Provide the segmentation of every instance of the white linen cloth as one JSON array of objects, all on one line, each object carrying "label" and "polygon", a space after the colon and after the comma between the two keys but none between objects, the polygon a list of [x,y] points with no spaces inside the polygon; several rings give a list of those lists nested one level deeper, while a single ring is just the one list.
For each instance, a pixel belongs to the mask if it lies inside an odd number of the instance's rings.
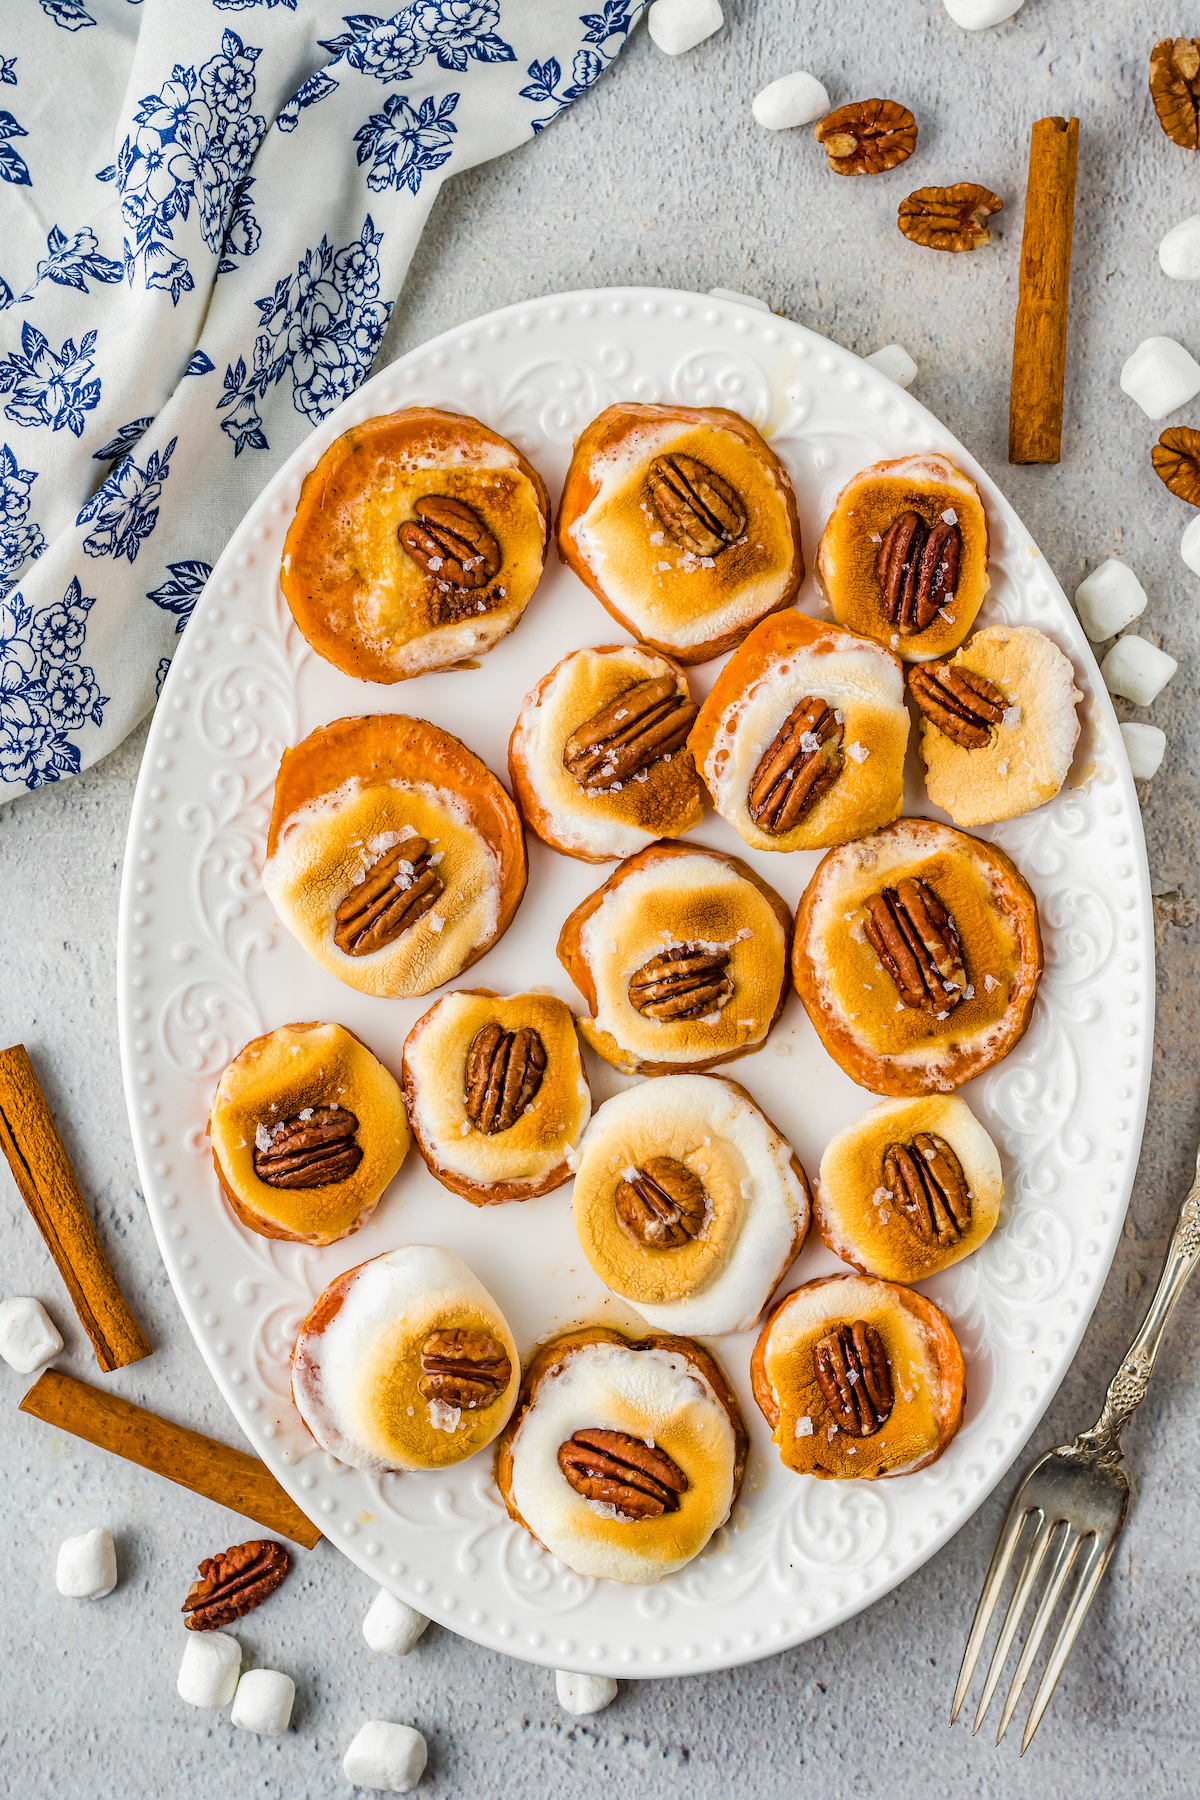
[{"label": "white linen cloth", "polygon": [[618,53],[647,0],[416,0],[388,18],[308,0],[5,0],[0,26],[0,801],[76,773],[110,751],[152,706],[175,643],[228,536],[258,491],[306,434],[369,374],[420,233],[442,180],[525,141],[586,90]]}]

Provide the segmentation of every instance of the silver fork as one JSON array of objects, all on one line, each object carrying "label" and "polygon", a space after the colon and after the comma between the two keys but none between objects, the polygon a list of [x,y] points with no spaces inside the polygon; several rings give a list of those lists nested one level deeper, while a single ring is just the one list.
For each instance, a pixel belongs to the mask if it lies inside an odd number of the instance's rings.
[{"label": "silver fork", "polygon": [[1002,1739],[1018,1704],[1043,1639],[1073,1573],[1077,1576],[1056,1639],[1035,1695],[1021,1742],[1022,1756],[1034,1736],[1115,1547],[1128,1506],[1129,1483],[1121,1467],[1120,1431],[1145,1395],[1165,1329],[1184,1286],[1200,1258],[1200,1154],[1198,1150],[1195,1177],[1180,1210],[1159,1283],[1143,1323],[1109,1388],[1098,1423],[1069,1443],[1046,1452],[1029,1471],[1010,1505],[975,1613],[953,1701],[950,1723],[954,1724],[967,1693],[997,1603],[1027,1524],[1034,1524],[1025,1557],[992,1657],[972,1730],[978,1731],[998,1685],[1025,1611],[1044,1568],[1049,1568],[1002,1712],[996,1742]]}]

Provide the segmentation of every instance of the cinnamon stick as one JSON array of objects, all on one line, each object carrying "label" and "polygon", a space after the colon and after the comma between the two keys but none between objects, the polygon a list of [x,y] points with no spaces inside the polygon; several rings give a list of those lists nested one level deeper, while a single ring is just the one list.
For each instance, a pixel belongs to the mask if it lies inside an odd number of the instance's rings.
[{"label": "cinnamon stick", "polygon": [[1036,121],[1032,128],[1013,355],[1010,407],[1009,462],[1016,464],[1053,464],[1060,461],[1069,284],[1079,129],[1079,120],[1053,117]]},{"label": "cinnamon stick", "polygon": [[151,1347],[126,1302],[108,1262],[25,1048],[18,1044],[0,1052],[0,1143],[19,1189],[57,1265],[79,1317],[90,1338],[101,1369],[107,1373],[151,1355]]},{"label": "cinnamon stick", "polygon": [[311,1549],[322,1535],[291,1499],[259,1459],[172,1422],[109,1393],[50,1368],[30,1387],[20,1405],[20,1410],[212,1500]]}]

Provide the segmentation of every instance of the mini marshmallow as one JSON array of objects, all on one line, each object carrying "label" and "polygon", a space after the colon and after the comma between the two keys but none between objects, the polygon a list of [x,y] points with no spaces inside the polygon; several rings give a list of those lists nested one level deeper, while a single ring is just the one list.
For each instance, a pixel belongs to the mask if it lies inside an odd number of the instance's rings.
[{"label": "mini marshmallow", "polygon": [[1024,0],[944,0],[946,11],[954,22],[964,29],[975,30],[986,28],[1003,22],[1014,16],[1024,4]]},{"label": "mini marshmallow", "polygon": [[863,359],[901,387],[907,389],[918,374],[918,366],[905,349],[898,344],[888,344]]},{"label": "mini marshmallow", "polygon": [[114,1543],[110,1531],[105,1528],[95,1528],[81,1535],[66,1539],[59,1549],[56,1570],[56,1585],[61,1596],[96,1600],[106,1596],[116,1587],[118,1578]]},{"label": "mini marshmallow", "polygon": [[1180,552],[1183,562],[1194,572],[1200,575],[1200,515],[1197,515],[1185,529],[1180,544]]},{"label": "mini marshmallow", "polygon": [[1200,390],[1200,365],[1182,345],[1169,337],[1157,336],[1143,340],[1124,364],[1120,377],[1121,390],[1134,399],[1151,420],[1160,420],[1193,398]]},{"label": "mini marshmallow", "polygon": [[0,1303],[0,1356],[18,1373],[29,1374],[41,1367],[63,1349],[63,1340],[39,1301],[30,1297],[15,1297]]},{"label": "mini marshmallow", "polygon": [[1144,639],[1132,634],[1118,639],[1101,663],[1101,673],[1110,692],[1125,697],[1135,704],[1144,706],[1151,704],[1179,667],[1176,660]]},{"label": "mini marshmallow", "polygon": [[1166,741],[1165,733],[1158,727],[1146,723],[1127,722],[1120,725],[1120,730],[1129,758],[1132,774],[1136,780],[1150,780],[1159,770],[1165,753]]},{"label": "mini marshmallow", "polygon": [[404,1656],[411,1651],[429,1624],[430,1620],[385,1589],[381,1588],[363,1620],[363,1635],[368,1645],[374,1650],[393,1656]]},{"label": "mini marshmallow", "polygon": [[587,1716],[604,1710],[617,1696],[618,1684],[615,1679],[604,1676],[557,1670],[555,1674],[557,1699],[565,1711],[577,1716]]},{"label": "mini marshmallow", "polygon": [[1159,249],[1159,263],[1164,273],[1175,280],[1200,281],[1200,215],[1192,215],[1170,230],[1161,241]]},{"label": "mini marshmallow", "polygon": [[189,1633],[176,1685],[180,1698],[190,1705],[209,1708],[222,1708],[230,1703],[237,1687],[241,1664],[242,1650],[238,1640],[218,1631]]},{"label": "mini marshmallow", "polygon": [[235,1726],[264,1735],[281,1735],[288,1730],[295,1694],[295,1683],[283,1673],[267,1669],[254,1669],[243,1674],[237,1685],[231,1713],[231,1721]]},{"label": "mini marshmallow", "polygon": [[343,1762],[343,1771],[347,1779],[356,1785],[383,1792],[408,1793],[419,1783],[427,1763],[427,1744],[421,1733],[410,1727],[382,1720],[372,1720],[363,1724],[346,1752]]},{"label": "mini marshmallow", "polygon": [[730,290],[720,287],[716,287],[709,290],[710,297],[733,302],[741,303],[766,312],[771,310],[767,302],[758,297],[740,291]]},{"label": "mini marshmallow", "polygon": [[770,84],[757,95],[752,104],[753,116],[760,125],[771,130],[787,129],[811,123],[825,116],[832,108],[824,85],[808,71],[796,71],[780,78]]},{"label": "mini marshmallow", "polygon": [[1109,558],[1097,567],[1078,587],[1075,594],[1075,604],[1086,635],[1095,643],[1121,632],[1146,609],[1148,596],[1133,570],[1118,558]]},{"label": "mini marshmallow", "polygon": [[691,49],[720,29],[724,23],[720,0],[655,0],[648,12],[648,29],[653,42],[665,53],[675,55]]}]

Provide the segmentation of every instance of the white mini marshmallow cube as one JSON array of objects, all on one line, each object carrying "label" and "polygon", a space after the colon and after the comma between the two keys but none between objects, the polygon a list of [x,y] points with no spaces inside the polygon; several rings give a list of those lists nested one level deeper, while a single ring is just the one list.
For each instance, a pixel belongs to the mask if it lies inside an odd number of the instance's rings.
[{"label": "white mini marshmallow cube", "polygon": [[951,19],[963,29],[972,30],[983,29],[1001,23],[1014,16],[1022,7],[1024,0],[944,0],[945,8]]},{"label": "white mini marshmallow cube", "polygon": [[288,1730],[295,1694],[295,1684],[290,1678],[280,1672],[266,1669],[254,1669],[242,1675],[237,1685],[231,1713],[231,1722],[236,1726],[263,1735],[281,1735]]},{"label": "white mini marshmallow cube", "polygon": [[1192,215],[1166,233],[1159,246],[1159,260],[1162,271],[1172,279],[1188,281],[1200,280],[1200,215]]},{"label": "white mini marshmallow cube", "polygon": [[430,1620],[385,1589],[380,1590],[363,1620],[363,1637],[372,1649],[392,1656],[404,1656],[411,1651],[428,1626]]},{"label": "white mini marshmallow cube", "polygon": [[808,71],[795,71],[772,82],[757,95],[752,104],[753,116],[760,125],[771,130],[788,129],[815,122],[831,110],[830,100],[824,85]]},{"label": "white mini marshmallow cube", "polygon": [[111,1533],[105,1528],[94,1528],[86,1533],[66,1539],[59,1549],[56,1570],[56,1584],[59,1593],[67,1598],[98,1599],[107,1596],[116,1587],[118,1578],[114,1543]]},{"label": "white mini marshmallow cube", "polygon": [[1177,670],[1177,661],[1144,639],[1134,635],[1125,635],[1114,644],[1101,664],[1101,673],[1110,692],[1125,697],[1135,704],[1145,706],[1151,704]]},{"label": "white mini marshmallow cube", "polygon": [[618,1684],[615,1679],[605,1676],[557,1670],[555,1676],[558,1703],[568,1712],[577,1716],[587,1716],[604,1710],[617,1696]]},{"label": "white mini marshmallow cube", "polygon": [[1200,575],[1200,514],[1198,514],[1186,528],[1181,538],[1180,549],[1181,557],[1186,566],[1194,572]]},{"label": "white mini marshmallow cube", "polygon": [[648,30],[653,41],[659,49],[668,54],[675,55],[690,50],[720,29],[725,22],[719,0],[655,0],[648,12]]},{"label": "white mini marshmallow cube", "polygon": [[901,387],[907,389],[918,374],[918,366],[906,350],[900,344],[888,344],[863,359]]},{"label": "white mini marshmallow cube", "polygon": [[1160,420],[1193,398],[1200,390],[1200,365],[1182,345],[1170,338],[1156,335],[1143,341],[1126,361],[1120,375],[1120,388],[1136,402],[1151,420]]},{"label": "white mini marshmallow cube", "polygon": [[62,1350],[64,1341],[39,1301],[30,1297],[14,1297],[0,1303],[0,1355],[17,1373],[30,1375]]},{"label": "white mini marshmallow cube", "polygon": [[408,1793],[418,1785],[427,1764],[427,1744],[421,1733],[413,1728],[387,1721],[374,1720],[364,1723],[347,1750],[343,1762],[343,1771],[347,1779],[356,1785],[383,1792]]},{"label": "white mini marshmallow cube", "polygon": [[1128,755],[1134,779],[1145,780],[1151,779],[1159,770],[1165,753],[1166,741],[1165,733],[1158,727],[1149,724],[1136,722],[1125,722],[1120,725],[1120,730]]},{"label": "white mini marshmallow cube", "polygon": [[1099,565],[1076,589],[1075,602],[1085,633],[1094,642],[1100,642],[1122,631],[1145,610],[1149,599],[1134,571],[1120,559],[1109,558]]},{"label": "white mini marshmallow cube", "polygon": [[218,1631],[189,1632],[176,1684],[179,1697],[191,1706],[221,1709],[232,1701],[238,1684],[242,1653],[239,1640]]}]

